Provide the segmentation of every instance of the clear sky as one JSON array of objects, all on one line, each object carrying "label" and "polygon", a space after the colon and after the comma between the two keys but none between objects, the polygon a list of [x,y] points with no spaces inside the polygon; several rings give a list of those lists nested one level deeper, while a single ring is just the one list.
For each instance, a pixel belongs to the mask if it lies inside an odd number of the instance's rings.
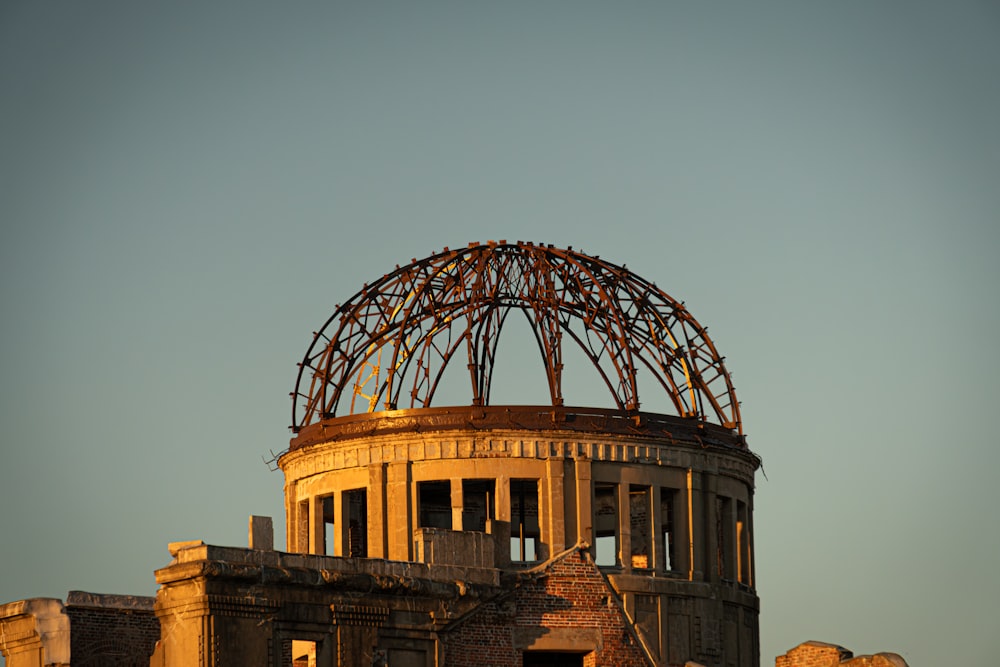
[{"label": "clear sky", "polygon": [[0,602],[79,590],[152,595],[171,540],[245,545],[248,514],[272,514],[283,536],[282,478],[261,460],[286,448],[296,364],[335,305],[395,266],[447,247],[496,238],[568,245],[627,266],[682,301],[706,325],[733,373],[751,446],[763,459],[755,512],[763,664],[806,639],[840,643],[859,653],[898,651],[914,665],[991,665],[1000,646],[1000,524],[996,491],[1000,463],[994,417],[1000,406],[1000,5],[984,1],[540,2],[62,2],[4,0],[0,16]]}]

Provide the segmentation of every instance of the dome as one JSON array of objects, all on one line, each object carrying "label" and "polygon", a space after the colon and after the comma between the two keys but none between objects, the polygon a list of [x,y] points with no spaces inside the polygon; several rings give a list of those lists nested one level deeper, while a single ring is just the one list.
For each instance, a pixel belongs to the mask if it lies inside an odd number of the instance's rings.
[{"label": "dome", "polygon": [[650,282],[613,263],[577,251],[524,242],[491,241],[456,250],[449,249],[399,268],[368,284],[335,311],[316,334],[300,365],[293,398],[292,429],[296,433],[309,424],[351,414],[432,407],[441,378],[449,364],[468,367],[469,405],[488,406],[498,343],[510,314],[518,312],[526,318],[537,343],[552,407],[563,407],[563,347],[574,344],[593,365],[621,413],[638,414],[641,403],[637,377],[642,374],[647,399],[653,391],[666,393],[678,416],[711,422],[742,434],[739,405],[722,359],[703,326],[678,302]]}]

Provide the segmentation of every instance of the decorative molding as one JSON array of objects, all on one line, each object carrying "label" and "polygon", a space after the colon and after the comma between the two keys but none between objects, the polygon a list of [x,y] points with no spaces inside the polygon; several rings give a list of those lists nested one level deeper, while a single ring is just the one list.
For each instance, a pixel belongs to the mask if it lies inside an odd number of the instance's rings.
[{"label": "decorative molding", "polygon": [[389,607],[353,605],[335,604],[330,606],[333,625],[350,626],[356,626],[381,627],[388,618],[390,612]]},{"label": "decorative molding", "polygon": [[218,595],[207,595],[207,605],[213,615],[248,618],[255,618],[275,612],[280,608],[281,604],[265,598]]}]

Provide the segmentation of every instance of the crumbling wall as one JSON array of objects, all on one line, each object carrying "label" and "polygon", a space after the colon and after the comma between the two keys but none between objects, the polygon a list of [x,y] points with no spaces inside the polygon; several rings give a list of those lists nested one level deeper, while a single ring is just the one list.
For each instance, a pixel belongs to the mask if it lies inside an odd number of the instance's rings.
[{"label": "crumbling wall", "polygon": [[775,667],[908,667],[906,661],[896,653],[880,653],[855,657],[851,651],[843,647],[837,645],[814,641],[808,641],[790,650],[786,654],[776,657]]},{"label": "crumbling wall", "polygon": [[39,598],[19,601],[0,606],[0,653],[6,658],[8,667],[54,667],[68,665],[75,667],[147,667],[160,631],[159,622],[153,611],[154,598],[149,597],[95,594],[72,590],[65,603],[57,599]]},{"label": "crumbling wall", "polygon": [[520,667],[524,651],[547,651],[584,654],[584,665],[614,665],[620,667],[646,667],[649,662],[630,627],[611,590],[586,551],[573,549],[542,568],[522,573],[514,591],[482,606],[468,617],[460,620],[441,634],[446,664],[460,666]]}]

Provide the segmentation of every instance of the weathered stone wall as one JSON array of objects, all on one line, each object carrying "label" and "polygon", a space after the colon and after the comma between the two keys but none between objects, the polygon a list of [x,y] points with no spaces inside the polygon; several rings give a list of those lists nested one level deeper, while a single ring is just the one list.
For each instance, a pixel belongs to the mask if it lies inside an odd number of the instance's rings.
[{"label": "weathered stone wall", "polygon": [[104,595],[71,591],[65,603],[56,599],[29,599],[0,606],[0,651],[7,661],[7,667],[52,667],[66,665],[77,667],[147,667],[160,633],[159,623],[153,611],[153,598],[136,596]]},{"label": "weathered stone wall", "polygon": [[[731,431],[687,419],[647,414],[626,418],[606,411],[546,410],[523,406],[499,410],[454,408],[331,419],[301,432],[278,462],[284,473],[288,551],[347,558],[354,529],[366,531],[367,558],[500,569],[505,577],[518,576],[572,547],[588,553],[591,570],[603,578],[606,599],[610,590],[656,665],[681,665],[695,659],[711,667],[759,667],[758,611],[753,556],[753,477],[759,461]],[[507,651],[504,631],[488,623],[470,645]],[[365,511],[351,509],[354,496],[366,498]]]},{"label": "weathered stone wall", "polygon": [[5,658],[7,667],[62,667],[70,664],[70,631],[69,620],[61,600],[50,598],[33,598],[0,605],[0,654]]}]

